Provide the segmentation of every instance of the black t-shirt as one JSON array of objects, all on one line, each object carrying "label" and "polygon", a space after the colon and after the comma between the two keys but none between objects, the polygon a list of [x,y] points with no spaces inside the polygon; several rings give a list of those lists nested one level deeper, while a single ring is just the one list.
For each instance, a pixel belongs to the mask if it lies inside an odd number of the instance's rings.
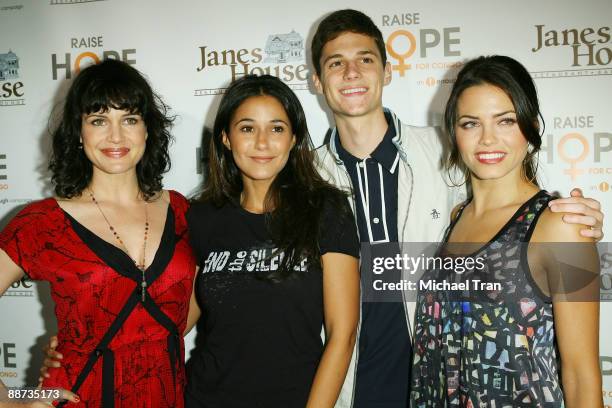
[{"label": "black t-shirt", "polygon": [[[188,389],[186,395],[187,407],[253,408],[258,407],[304,408],[323,349],[320,335],[323,323],[322,271],[319,261],[310,265],[306,259],[297,266],[302,270],[295,277],[276,283],[261,278],[278,267],[281,259],[276,250],[266,229],[265,215],[250,213],[240,207],[230,204],[217,208],[207,203],[195,203],[187,215],[192,245],[200,266],[196,284],[196,294],[203,314],[198,324],[198,342],[189,363]],[[322,213],[319,237],[320,253],[337,252],[358,257],[359,247],[354,220],[349,211],[348,216],[340,218],[339,211],[328,205]]]}]

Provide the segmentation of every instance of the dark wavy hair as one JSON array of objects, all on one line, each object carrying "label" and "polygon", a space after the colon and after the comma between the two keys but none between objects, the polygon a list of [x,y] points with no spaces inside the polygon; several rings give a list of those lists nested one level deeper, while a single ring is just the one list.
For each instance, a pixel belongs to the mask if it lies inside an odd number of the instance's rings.
[{"label": "dark wavy hair", "polygon": [[[523,135],[532,147],[522,164],[522,173],[525,179],[537,185],[537,153],[541,147],[544,128],[544,121],[540,110],[536,87],[527,69],[517,61],[507,56],[494,55],[492,56],[481,56],[470,61],[461,69],[454,84],[445,109],[444,122],[451,143],[450,150],[446,163],[447,170],[457,167],[462,168],[461,160],[456,139],[455,126],[457,122],[457,109],[458,99],[465,90],[473,86],[487,84],[497,87],[507,94],[514,106],[518,125]],[[540,121],[543,126],[540,130]]]},{"label": "dark wavy hair", "polygon": [[335,207],[339,212],[341,217],[352,217],[348,205],[347,196],[339,190],[324,181],[315,168],[315,159],[303,109],[297,97],[289,87],[276,77],[268,75],[257,76],[247,75],[231,83],[221,101],[215,120],[209,148],[209,161],[210,169],[201,195],[197,201],[208,202],[218,207],[229,204],[240,206],[240,195],[243,189],[241,173],[234,160],[232,153],[223,143],[223,133],[229,134],[233,116],[241,104],[249,98],[259,96],[270,96],[279,101],[288,116],[296,141],[290,152],[287,163],[273,181],[267,193],[264,205],[266,216],[267,227],[278,250],[283,252],[284,256],[278,269],[264,277],[276,283],[296,274],[296,268],[303,258],[307,257],[309,261],[320,262],[319,239],[319,228],[323,221],[324,208]]},{"label": "dark wavy hair", "polygon": [[312,62],[316,73],[319,77],[321,73],[321,67],[320,60],[323,48],[328,42],[333,40],[342,34],[348,32],[365,35],[373,39],[381,56],[383,67],[386,65],[387,57],[385,43],[381,32],[372,20],[365,14],[359,11],[351,9],[344,9],[335,11],[327,16],[320,22],[314,35],[311,45],[311,54]]},{"label": "dark wavy hair", "polygon": [[150,198],[161,190],[163,174],[170,169],[169,145],[172,139],[169,129],[175,117],[168,116],[169,108],[153,90],[138,70],[123,62],[111,59],[107,59],[98,64],[87,67],[80,72],[71,85],[66,97],[60,123],[52,133],[52,152],[49,166],[56,195],[63,198],[71,198],[80,195],[90,182],[92,177],[92,164],[83,151],[80,141],[83,115],[98,112],[105,112],[112,108],[138,114],[143,118],[148,135],[144,155],[137,165],[136,170],[139,187],[146,200]]}]

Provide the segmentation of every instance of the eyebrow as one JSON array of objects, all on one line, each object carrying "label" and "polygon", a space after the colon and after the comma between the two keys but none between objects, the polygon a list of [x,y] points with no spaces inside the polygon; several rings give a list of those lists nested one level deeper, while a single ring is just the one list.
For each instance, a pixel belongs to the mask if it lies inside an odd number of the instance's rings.
[{"label": "eyebrow", "polygon": [[478,117],[470,115],[461,115],[461,116],[457,118],[457,120],[464,119],[464,118],[473,119],[478,119]]},{"label": "eyebrow", "polygon": [[513,113],[515,114],[517,113],[513,110],[507,110],[509,111],[505,111],[494,115],[494,117],[497,117],[502,116],[509,113]]},{"label": "eyebrow", "polygon": [[[332,59],[336,58],[340,58],[344,56],[343,54],[337,53],[336,53],[325,58],[322,65],[326,65],[327,62]],[[366,49],[368,50],[363,50],[356,53],[360,56],[365,55],[372,55],[376,57],[377,56],[372,50]]]},{"label": "eyebrow", "polygon": [[[84,114],[85,118],[94,117],[105,117],[109,116],[105,113],[100,113],[94,112],[96,113]],[[139,116],[141,117],[143,116],[139,113],[125,113],[127,114],[122,114],[121,117]]]},{"label": "eyebrow", "polygon": [[[242,122],[255,122],[255,120],[251,118],[242,118],[236,121],[235,121],[234,125],[236,125]],[[286,125],[287,126],[289,126],[289,124],[285,121],[281,119],[273,119],[268,122],[273,123],[282,123]]]},{"label": "eyebrow", "polygon": [[[517,113],[513,110],[510,110],[495,114],[494,113],[493,117],[499,117],[505,115],[509,113],[513,113],[515,114]],[[464,118],[475,119],[479,119],[479,117],[477,116],[469,115],[465,114],[467,115],[461,115],[457,120],[463,119]]]}]

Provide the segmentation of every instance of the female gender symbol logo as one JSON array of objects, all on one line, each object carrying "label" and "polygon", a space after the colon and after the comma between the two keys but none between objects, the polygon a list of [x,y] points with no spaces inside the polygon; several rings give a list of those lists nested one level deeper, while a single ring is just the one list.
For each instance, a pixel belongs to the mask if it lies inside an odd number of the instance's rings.
[{"label": "female gender symbol logo", "polygon": [[[405,59],[410,57],[414,53],[416,49],[416,40],[413,34],[406,30],[397,30],[391,34],[387,40],[386,45],[387,52],[395,59],[398,61],[398,65],[393,65],[393,70],[399,71],[400,76],[403,77],[405,73],[405,71],[411,69],[411,64],[405,64]],[[401,36],[406,37],[408,40],[410,45],[408,49],[404,54],[400,54],[393,48],[393,44],[396,38]]]}]

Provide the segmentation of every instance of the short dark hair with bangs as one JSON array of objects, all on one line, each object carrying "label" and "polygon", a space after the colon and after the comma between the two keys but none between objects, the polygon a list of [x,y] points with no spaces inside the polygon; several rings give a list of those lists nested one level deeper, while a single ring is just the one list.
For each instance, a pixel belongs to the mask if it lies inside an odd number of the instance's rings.
[{"label": "short dark hair with bangs", "polygon": [[327,16],[320,22],[314,35],[311,45],[311,57],[317,76],[321,76],[321,67],[320,60],[324,46],[344,33],[348,32],[365,35],[373,39],[380,54],[383,66],[386,66],[387,59],[385,43],[381,32],[369,16],[359,11],[351,9],[344,9],[335,11]]},{"label": "short dark hair with bangs", "polygon": [[73,81],[66,97],[59,125],[52,133],[52,152],[49,166],[56,195],[62,198],[71,198],[79,195],[90,183],[93,171],[92,164],[83,151],[80,141],[83,115],[98,112],[105,112],[112,108],[140,115],[145,123],[148,137],[144,154],[136,167],[138,183],[145,198],[150,198],[161,190],[163,174],[170,169],[169,145],[172,139],[169,130],[174,118],[168,115],[169,108],[153,90],[138,70],[123,62],[111,59],[107,59],[98,64],[90,66],[82,70]]}]

